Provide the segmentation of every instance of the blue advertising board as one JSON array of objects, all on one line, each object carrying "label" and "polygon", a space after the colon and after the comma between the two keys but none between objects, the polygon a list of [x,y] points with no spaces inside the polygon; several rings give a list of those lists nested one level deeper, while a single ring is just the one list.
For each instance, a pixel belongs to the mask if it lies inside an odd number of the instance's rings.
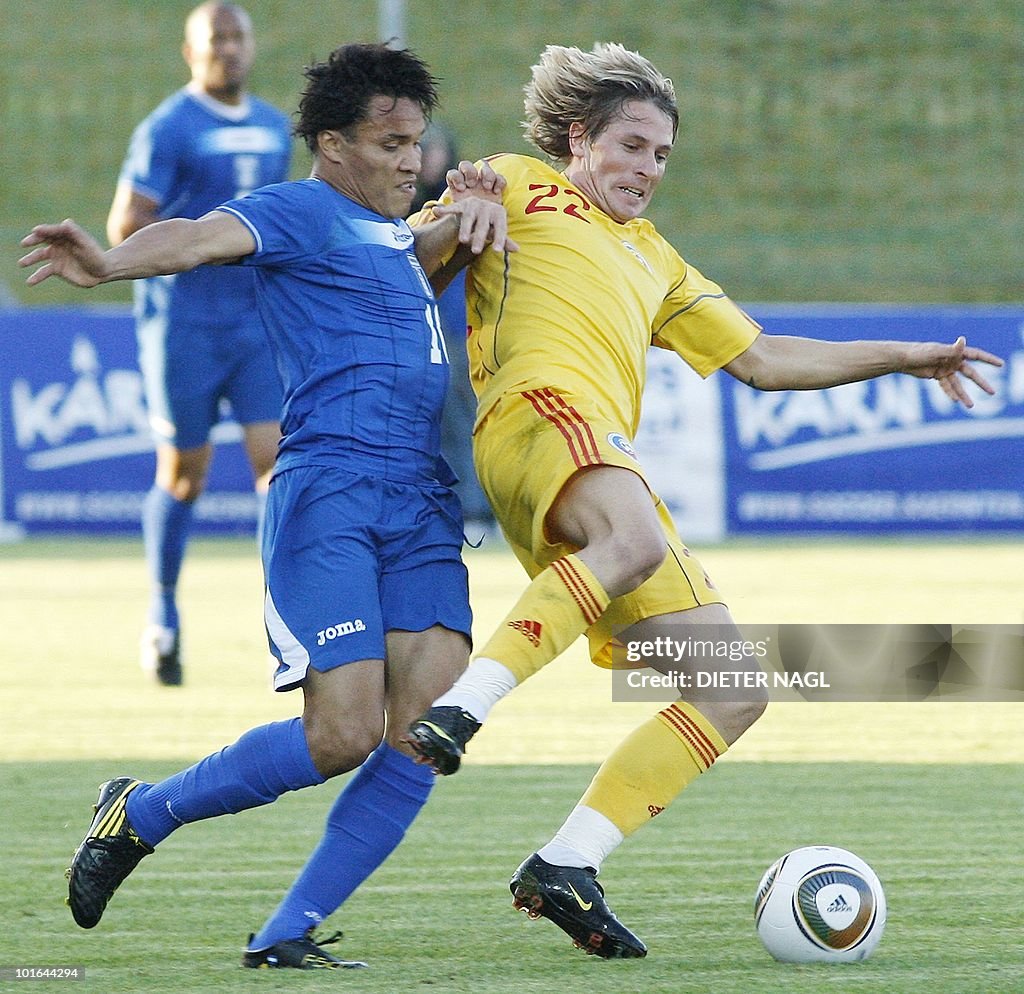
[{"label": "blue advertising board", "polygon": [[[134,325],[128,309],[18,309],[0,312],[0,526],[9,534],[68,531],[92,533],[138,532],[142,500],[152,484],[155,460],[136,357]],[[206,492],[196,504],[195,531],[209,533],[254,532],[256,509],[251,473],[240,444],[241,430],[225,410],[225,419],[215,428],[214,439],[218,446]]]},{"label": "blue advertising board", "polygon": [[967,384],[976,405],[970,411],[948,400],[937,382],[899,374],[820,391],[758,392],[726,376],[721,379],[726,472],[726,533],[995,531],[1024,530],[1024,309],[1017,307],[749,306],[750,313],[770,332],[831,340],[889,339],[950,342],[962,334],[968,342],[1003,357],[1004,368],[978,367],[997,390],[994,398]]},{"label": "blue advertising board", "polygon": [[[907,376],[891,376],[823,391],[756,392],[721,372],[703,382],[673,354],[652,349],[641,431],[635,440],[650,481],[672,511],[685,537],[707,541],[734,535],[828,532],[878,533],[1024,531],[1024,307],[909,307],[749,305],[747,309],[772,333],[804,335],[829,340],[886,339],[951,341],[959,335],[1007,360],[1004,369],[981,368],[998,390],[991,399],[969,384],[976,405],[970,412],[950,402],[936,383]],[[19,309],[0,312],[0,534],[68,532],[137,533],[143,497],[151,485],[154,457],[135,352],[134,326],[127,309]],[[213,435],[218,447],[206,493],[196,506],[196,530],[209,533],[252,532],[256,512],[249,469],[239,444],[240,430],[227,413]]]}]

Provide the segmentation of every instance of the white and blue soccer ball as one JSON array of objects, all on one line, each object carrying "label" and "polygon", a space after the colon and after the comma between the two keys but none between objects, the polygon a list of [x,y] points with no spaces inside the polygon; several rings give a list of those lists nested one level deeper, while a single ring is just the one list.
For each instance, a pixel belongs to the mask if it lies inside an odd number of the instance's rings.
[{"label": "white and blue soccer ball", "polygon": [[866,959],[876,948],[884,931],[887,912],[884,891],[876,874],[864,860],[847,850],[831,846],[810,846],[791,851],[774,862],[763,875],[755,897],[755,921],[758,935],[769,952],[777,961],[798,963],[858,961]]}]

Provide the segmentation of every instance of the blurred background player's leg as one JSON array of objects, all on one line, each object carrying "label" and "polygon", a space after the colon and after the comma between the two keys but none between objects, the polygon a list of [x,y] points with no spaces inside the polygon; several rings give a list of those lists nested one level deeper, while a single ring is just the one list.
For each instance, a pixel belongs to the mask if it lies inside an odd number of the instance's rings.
[{"label": "blurred background player's leg", "polygon": [[[476,410],[476,399],[469,377],[469,367],[466,349],[467,331],[465,296],[465,271],[461,271],[439,297],[438,306],[450,367],[450,382],[442,415],[441,448],[443,456],[459,479],[453,488],[462,502],[466,537],[475,546],[485,537],[497,534],[494,516],[489,503],[477,479],[472,456],[472,434]],[[410,213],[417,213],[426,202],[440,197],[446,188],[446,172],[457,166],[460,159],[455,133],[445,124],[435,119],[430,122],[421,139],[422,164]]]},{"label": "blurred background player's leg", "polygon": [[257,505],[256,520],[256,540],[258,549],[262,547],[262,537],[267,501],[267,496],[280,438],[280,429],[277,421],[262,421],[243,425],[245,448],[253,474]]},{"label": "blurred background player's leg", "polygon": [[142,531],[151,586],[151,595],[148,622],[142,636],[140,658],[141,667],[163,685],[179,685],[182,681],[180,646],[180,622],[176,599],[177,588],[193,515],[194,504],[202,490],[212,455],[210,444],[182,451],[166,443],[157,446],[157,466],[155,482],[147,495],[143,508]]},{"label": "blurred background player's leg", "polygon": [[[242,427],[244,449],[252,471],[257,502],[256,529],[259,544],[268,488],[280,437],[280,380],[258,334],[246,325],[232,328],[198,329],[171,348],[155,335],[148,336],[162,346],[160,354],[150,345],[140,353],[140,364],[154,368],[147,378],[147,400],[158,439],[155,482],[143,505],[143,535],[152,590],[148,622],[142,636],[141,666],[164,685],[179,685],[183,679],[180,621],[176,593],[193,517],[194,505],[204,491],[213,456],[213,446],[207,441],[214,426],[229,411]],[[222,338],[233,361],[225,364],[216,347]],[[187,363],[182,349],[189,350]]]},{"label": "blurred background player's leg", "polygon": [[454,488],[462,503],[466,537],[472,545],[496,534],[495,519],[489,502],[478,481],[473,461],[472,435],[476,409],[476,398],[470,382],[466,347],[465,277],[463,270],[439,298],[439,310],[449,358],[450,382],[442,414],[441,445],[443,455],[459,479]]}]

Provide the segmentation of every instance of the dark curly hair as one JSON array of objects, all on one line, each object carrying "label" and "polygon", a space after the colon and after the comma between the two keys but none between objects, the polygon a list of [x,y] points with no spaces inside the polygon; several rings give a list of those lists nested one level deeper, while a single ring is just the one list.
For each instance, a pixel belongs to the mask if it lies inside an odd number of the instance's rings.
[{"label": "dark curly hair", "polygon": [[300,101],[295,134],[303,139],[312,153],[317,151],[317,135],[324,130],[345,131],[366,118],[370,100],[377,96],[409,99],[418,104],[428,121],[438,101],[437,80],[424,62],[409,50],[395,50],[383,44],[348,44],[335,49],[326,61],[307,67],[304,74],[308,82]]}]

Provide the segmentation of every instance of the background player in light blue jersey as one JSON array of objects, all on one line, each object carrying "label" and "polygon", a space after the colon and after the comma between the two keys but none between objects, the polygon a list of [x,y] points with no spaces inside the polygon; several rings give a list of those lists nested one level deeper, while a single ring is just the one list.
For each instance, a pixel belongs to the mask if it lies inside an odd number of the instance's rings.
[{"label": "background player in light blue jersey", "polygon": [[[260,520],[279,438],[280,382],[256,314],[253,273],[237,267],[201,266],[191,271],[137,280],[134,289],[139,358],[157,450],[155,482],[145,500],[142,525],[153,596],[141,643],[141,665],[162,684],[181,684],[180,627],[175,595],[195,502],[203,490],[212,457],[210,432],[221,416],[220,404],[225,398],[243,429],[245,450],[254,475]],[[245,91],[255,52],[251,19],[240,6],[210,1],[194,9],[186,20],[183,54],[192,74],[190,83],[166,99],[135,129],[107,222],[108,241],[115,246],[144,226],[169,217],[198,218],[228,199],[243,196],[255,188],[287,179],[292,145],[287,115]]]},{"label": "background player in light blue jersey", "polygon": [[425,802],[435,777],[399,748],[399,734],[462,672],[468,655],[470,626],[467,574],[461,559],[462,517],[439,446],[440,414],[447,378],[447,357],[428,277],[460,239],[471,251],[516,249],[505,237],[506,217],[501,205],[477,198],[435,211],[440,219],[413,232],[405,222],[421,163],[420,138],[436,99],[435,80],[416,56],[379,45],[349,45],[308,69],[297,130],[313,153],[312,178],[263,188],[194,220],[172,219],[148,226],[107,252],[73,222],[37,226],[22,244],[33,248],[20,264],[38,265],[30,285],[56,275],[78,286],[187,270],[198,264],[242,262],[257,274],[259,307],[284,384],[281,449],[269,492],[263,551],[266,586],[265,615],[279,690],[303,688],[303,717],[256,727],[233,744],[157,784],[119,776],[102,785],[94,819],[69,871],[69,904],[79,926],[94,927],[119,884],[153,848],[186,823],[267,804],[282,794],[360,767],[331,808],[322,841],[280,905],[247,946],[243,965],[310,968],[348,966],[322,950],[312,931],[388,856]]}]

